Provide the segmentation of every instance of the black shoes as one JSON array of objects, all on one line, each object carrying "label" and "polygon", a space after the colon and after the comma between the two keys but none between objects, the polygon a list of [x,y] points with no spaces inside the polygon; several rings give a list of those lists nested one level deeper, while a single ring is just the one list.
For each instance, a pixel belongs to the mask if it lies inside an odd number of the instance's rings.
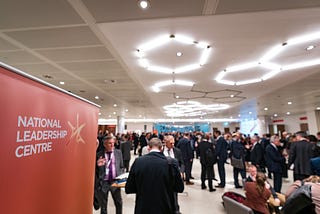
[{"label": "black shoes", "polygon": [[224,186],[220,184],[215,186],[217,188],[224,188]]},{"label": "black shoes", "polygon": [[194,185],[194,183],[190,181],[186,181],[186,185]]},{"label": "black shoes", "polygon": [[238,185],[236,186],[234,187],[238,189],[240,188],[242,188],[244,187],[240,185]]},{"label": "black shoes", "polygon": [[209,188],[209,192],[213,192],[217,190],[215,188],[211,188],[210,190]]},{"label": "black shoes", "polygon": [[206,189],[208,187],[205,185],[201,185],[201,189]]}]

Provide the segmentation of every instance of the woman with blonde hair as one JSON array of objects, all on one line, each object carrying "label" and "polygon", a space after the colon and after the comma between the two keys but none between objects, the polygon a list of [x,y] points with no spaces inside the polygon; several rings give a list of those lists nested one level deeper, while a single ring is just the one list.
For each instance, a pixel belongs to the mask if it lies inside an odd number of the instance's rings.
[{"label": "woman with blonde hair", "polygon": [[269,212],[267,206],[267,201],[271,195],[270,187],[266,182],[266,178],[265,174],[258,172],[256,176],[256,181],[254,182],[247,182],[245,186],[245,192],[246,198],[243,204],[249,207],[253,210],[255,214],[269,214]]}]

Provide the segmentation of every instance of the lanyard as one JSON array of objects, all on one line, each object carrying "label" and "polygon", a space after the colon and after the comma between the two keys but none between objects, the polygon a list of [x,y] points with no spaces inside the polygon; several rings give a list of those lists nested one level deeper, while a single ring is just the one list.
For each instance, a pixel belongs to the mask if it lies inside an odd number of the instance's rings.
[{"label": "lanyard", "polygon": [[[113,157],[113,151],[110,155],[110,159],[109,157],[106,167],[107,168],[109,168],[110,165]],[[105,157],[108,158],[108,154],[106,153],[105,152]]]}]

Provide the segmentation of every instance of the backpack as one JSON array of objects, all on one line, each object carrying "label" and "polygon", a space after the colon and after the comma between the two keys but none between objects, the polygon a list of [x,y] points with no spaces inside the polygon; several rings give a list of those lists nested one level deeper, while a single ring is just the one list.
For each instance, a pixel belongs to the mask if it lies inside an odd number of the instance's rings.
[{"label": "backpack", "polygon": [[213,149],[210,145],[210,147],[208,147],[205,153],[205,160],[207,164],[212,164],[216,163],[216,157],[214,153]]},{"label": "backpack", "polygon": [[304,181],[301,181],[301,186],[290,195],[287,199],[281,211],[284,214],[296,214],[301,213],[316,214],[315,209],[315,205],[312,200],[311,185],[304,185]]}]

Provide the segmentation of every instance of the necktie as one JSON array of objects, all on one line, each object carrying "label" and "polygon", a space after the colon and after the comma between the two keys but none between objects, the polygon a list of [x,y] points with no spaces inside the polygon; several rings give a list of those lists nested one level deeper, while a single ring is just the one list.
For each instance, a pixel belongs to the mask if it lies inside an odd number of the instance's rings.
[{"label": "necktie", "polygon": [[108,158],[109,166],[108,165],[109,173],[108,180],[111,181],[113,180],[112,166],[111,153],[111,152],[106,153],[108,154]]}]

